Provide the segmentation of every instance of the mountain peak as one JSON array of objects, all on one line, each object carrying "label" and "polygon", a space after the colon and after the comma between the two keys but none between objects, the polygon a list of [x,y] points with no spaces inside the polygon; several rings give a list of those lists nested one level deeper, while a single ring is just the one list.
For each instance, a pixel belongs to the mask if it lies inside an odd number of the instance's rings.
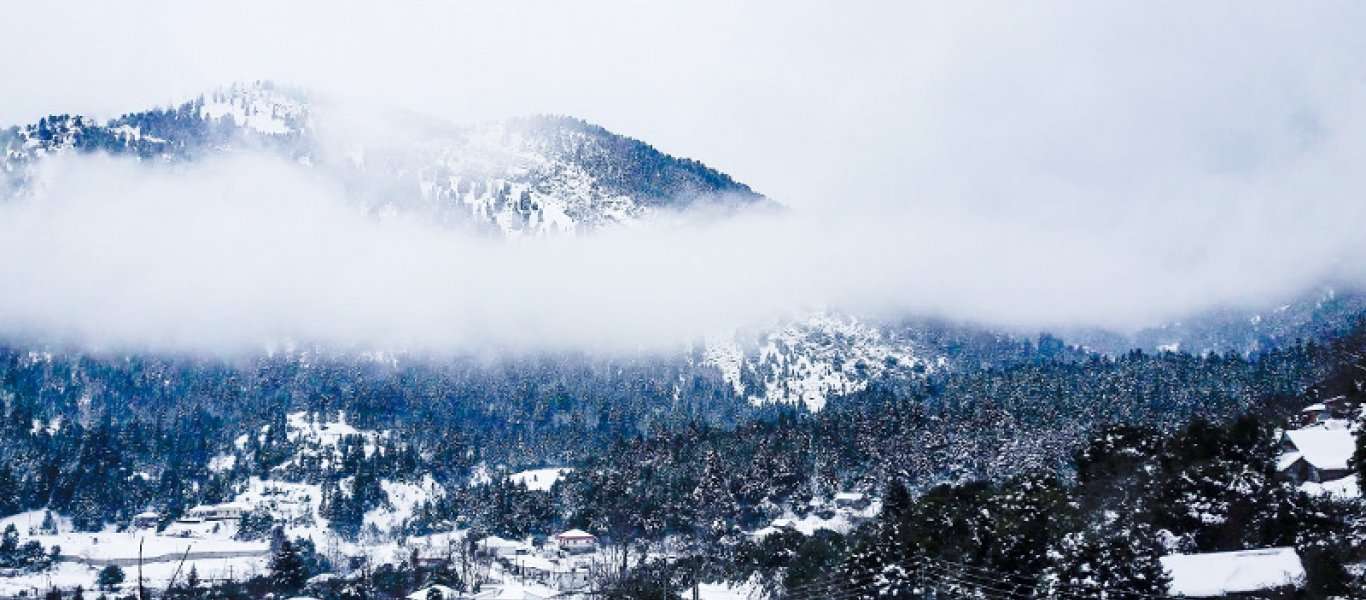
[{"label": "mountain peak", "polygon": [[[539,115],[462,128],[432,119],[417,120],[379,111],[364,113],[359,119],[327,119],[328,106],[316,106],[305,91],[266,81],[224,86],[175,107],[129,113],[101,124],[85,116],[55,115],[33,124],[0,131],[0,147],[5,151],[0,168],[12,191],[27,191],[33,168],[46,156],[66,152],[96,152],[164,160],[195,160],[221,152],[243,149],[265,150],[334,176],[364,207],[379,214],[414,213],[442,223],[508,236],[572,234],[647,218],[656,211],[700,205],[736,209],[772,204],[747,186],[699,161],[671,156],[646,143],[571,116]],[[416,135],[415,143],[393,144],[394,136]]]}]

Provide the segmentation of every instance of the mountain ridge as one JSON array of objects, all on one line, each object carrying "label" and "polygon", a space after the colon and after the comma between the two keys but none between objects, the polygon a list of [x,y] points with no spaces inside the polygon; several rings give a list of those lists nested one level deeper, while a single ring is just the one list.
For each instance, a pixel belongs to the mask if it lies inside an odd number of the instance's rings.
[{"label": "mountain ridge", "polygon": [[36,166],[50,154],[101,152],[143,160],[184,161],[224,152],[265,150],[335,177],[371,213],[415,212],[440,223],[508,237],[584,233],[604,227],[649,219],[658,212],[702,205],[736,210],[777,204],[732,177],[697,160],[669,155],[638,139],[615,133],[580,118],[558,115],[536,115],[467,126],[426,118],[412,125],[391,114],[370,114],[362,127],[327,114],[333,104],[314,102],[306,93],[269,82],[225,86],[174,107],[133,112],[101,122],[85,115],[49,115],[33,123],[0,130],[0,176],[10,196],[28,190]]}]

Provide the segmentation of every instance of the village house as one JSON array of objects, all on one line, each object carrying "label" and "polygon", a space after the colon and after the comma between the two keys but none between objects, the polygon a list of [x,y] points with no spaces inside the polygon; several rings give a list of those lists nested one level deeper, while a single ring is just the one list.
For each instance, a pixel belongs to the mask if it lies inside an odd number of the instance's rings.
[{"label": "village house", "polygon": [[1301,426],[1311,426],[1323,422],[1332,418],[1326,405],[1322,403],[1316,403],[1308,406],[1301,410],[1299,422]]},{"label": "village house", "polygon": [[857,492],[839,492],[834,497],[834,502],[837,507],[856,510],[861,510],[869,506],[869,500],[865,494]]},{"label": "village house", "polygon": [[588,586],[589,572],[587,566],[577,564],[570,560],[553,559],[532,555],[517,558],[512,561],[514,568],[518,570],[521,576],[555,588],[563,592],[578,590]]},{"label": "village house", "polygon": [[210,505],[201,505],[190,508],[181,519],[184,522],[216,521],[239,520],[250,508],[244,504],[238,503],[225,503]]},{"label": "village house", "polygon": [[555,535],[554,539],[558,547],[565,552],[574,553],[583,553],[595,551],[597,546],[597,537],[590,533],[577,529],[572,529]]},{"label": "village house", "polygon": [[1355,438],[1350,430],[1342,428],[1309,428],[1287,431],[1282,435],[1281,442],[1283,453],[1277,464],[1278,473],[1295,483],[1312,482],[1320,483],[1340,479],[1351,474],[1348,463],[1355,449]]},{"label": "village house", "polygon": [[137,529],[155,528],[160,522],[160,514],[154,511],[146,511],[134,515],[131,520],[131,527]]},{"label": "village house", "polygon": [[524,542],[513,540],[509,540],[496,536],[489,536],[476,542],[476,550],[485,555],[497,558],[504,558],[529,554],[532,549],[530,545]]},{"label": "village house", "polygon": [[1359,403],[1354,399],[1343,396],[1337,396],[1322,402],[1331,418],[1353,420],[1358,416]]}]

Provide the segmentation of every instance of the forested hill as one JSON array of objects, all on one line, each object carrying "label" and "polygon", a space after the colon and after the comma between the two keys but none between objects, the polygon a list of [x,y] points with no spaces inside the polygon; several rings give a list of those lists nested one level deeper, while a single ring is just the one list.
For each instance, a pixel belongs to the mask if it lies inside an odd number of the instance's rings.
[{"label": "forested hill", "polygon": [[[1277,398],[1295,398],[1326,375],[1333,355],[1329,347],[1309,343],[1251,356],[1130,353],[1113,359],[1096,355],[1085,361],[1037,359],[999,368],[945,373],[920,379],[884,381],[813,414],[783,406],[757,406],[738,396],[715,369],[670,360],[601,361],[570,357],[468,363],[392,362],[370,358],[279,355],[243,365],[212,361],[128,356],[103,358],[6,350],[0,358],[0,398],[4,402],[3,455],[10,497],[0,498],[0,512],[44,506],[75,513],[89,526],[122,519],[151,506],[174,514],[177,507],[229,499],[235,486],[254,474],[318,481],[343,479],[354,474],[334,466],[279,470],[300,449],[282,434],[292,413],[323,424],[344,415],[349,425],[380,434],[381,451],[372,457],[387,479],[412,480],[428,475],[448,488],[460,488],[476,468],[582,464],[627,440],[643,439],[641,451],[662,450],[683,472],[694,473],[701,465],[672,450],[730,431],[742,431],[721,454],[736,478],[745,478],[752,460],[776,460],[791,477],[762,477],[746,501],[729,508],[742,523],[759,516],[754,511],[795,501],[802,494],[840,487],[874,490],[890,475],[903,472],[915,486],[947,480],[1005,477],[1026,468],[1060,466],[1089,432],[1110,423],[1175,426],[1194,416],[1217,418],[1276,407]],[[234,457],[232,469],[211,471],[210,460],[223,455]]]},{"label": "forested hill", "polygon": [[[1352,518],[1335,500],[1310,498],[1272,476],[1275,424],[1326,394],[1362,395],[1358,376],[1366,326],[1343,338],[1242,355],[1131,352],[1083,357],[1047,341],[1008,364],[880,380],[858,393],[834,399],[818,413],[783,405],[754,405],[738,395],[720,372],[699,360],[589,360],[583,357],[525,358],[501,362],[434,362],[293,353],[239,363],[132,356],[102,357],[8,350],[0,354],[0,514],[50,510],[78,530],[126,529],[143,513],[169,533],[195,527],[190,508],[227,502],[252,508],[233,529],[202,534],[246,541],[294,536],[307,548],[325,539],[333,556],[432,535],[532,537],[575,527],[595,532],[629,555],[683,554],[685,561],[649,561],[593,585],[655,589],[699,581],[741,583],[775,592],[834,585],[824,573],[843,572],[851,583],[880,578],[864,598],[923,582],[926,559],[993,570],[1043,590],[1110,589],[1158,593],[1166,580],[1153,567],[1159,554],[1293,543],[1316,570],[1311,589],[1343,589],[1342,568],[1360,555]],[[451,563],[387,562],[372,576],[357,576],[319,559],[308,571],[344,576],[326,597],[403,597],[426,580],[469,586]],[[863,511],[834,513],[828,499],[853,493],[881,500]],[[302,578],[252,580],[256,594],[299,591]],[[24,572],[53,568],[43,549],[25,545]],[[778,524],[786,518],[818,527],[807,535]],[[970,587],[981,580],[958,577],[945,585]]]},{"label": "forested hill", "polygon": [[264,82],[224,87],[174,107],[135,112],[105,121],[78,115],[51,115],[31,124],[0,130],[0,196],[29,192],[37,169],[51,156],[97,152],[158,162],[184,162],[249,151],[264,152],[306,167],[341,185],[357,204],[378,213],[403,212],[451,226],[510,237],[583,233],[605,226],[650,218],[660,210],[675,210],[702,204],[729,210],[777,205],[734,179],[695,160],[670,156],[645,143],[568,116],[539,116],[466,126],[376,110],[359,117],[326,101],[314,103],[306,92]]}]

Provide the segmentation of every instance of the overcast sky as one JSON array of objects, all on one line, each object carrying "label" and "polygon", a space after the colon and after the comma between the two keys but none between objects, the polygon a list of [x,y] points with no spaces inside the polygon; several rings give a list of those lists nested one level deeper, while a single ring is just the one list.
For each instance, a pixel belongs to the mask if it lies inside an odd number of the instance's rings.
[{"label": "overcast sky", "polygon": [[8,57],[0,66],[0,122],[27,122],[48,111],[109,114],[180,100],[233,80],[275,79],[351,96],[367,97],[461,121],[545,112],[578,115],[678,154],[701,159],[792,205],[880,201],[904,205],[927,201],[930,190],[1033,206],[1052,202],[1017,190],[1021,178],[1046,178],[1101,191],[1161,184],[1150,179],[1258,171],[1296,157],[1356,109],[1366,67],[1366,7],[1358,3],[1077,2],[1073,3],[759,2],[316,2],[203,4],[170,1],[121,3],[31,3],[6,7]]},{"label": "overcast sky", "polygon": [[[479,6],[441,2],[37,3],[6,7],[8,57],[0,63],[0,123],[31,122],[44,113],[72,112],[106,116],[182,100],[230,81],[268,79],[468,122],[531,113],[569,113],[716,167],[808,216],[790,228],[706,240],[743,253],[757,240],[775,248],[798,248],[815,236],[854,247],[830,259],[865,264],[857,279],[826,277],[798,297],[803,301],[945,312],[1026,326],[1076,322],[1129,327],[1220,304],[1255,303],[1332,278],[1362,279],[1366,168],[1366,4],[1209,2],[941,3],[779,2],[489,2]],[[0,227],[13,253],[59,235],[69,224],[55,210],[35,221],[55,230],[31,235]],[[179,179],[120,187],[161,195],[197,193]],[[794,262],[771,266],[775,282],[811,267]],[[132,177],[123,167],[99,167],[116,184]],[[88,185],[56,187],[78,197],[100,193]],[[220,164],[201,173],[207,179],[229,177]],[[279,174],[282,185],[301,185],[294,174]],[[161,231],[193,225],[164,220]]]}]

